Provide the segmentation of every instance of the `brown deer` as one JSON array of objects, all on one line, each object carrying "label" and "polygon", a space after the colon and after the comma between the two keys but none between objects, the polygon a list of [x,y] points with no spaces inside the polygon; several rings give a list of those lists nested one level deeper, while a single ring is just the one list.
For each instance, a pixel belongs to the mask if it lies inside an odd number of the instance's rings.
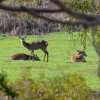
[{"label": "brown deer", "polygon": [[86,62],[85,58],[84,57],[84,56],[88,56],[87,55],[84,50],[77,50],[78,54],[72,54],[71,58],[71,62]]},{"label": "brown deer", "polygon": [[[16,53],[18,54],[14,54],[9,57],[9,60],[29,60],[29,58],[30,56],[26,54],[22,53]],[[40,61],[39,57],[36,55],[34,55],[34,60],[39,61]],[[32,59],[32,55],[30,59],[31,61]]]},{"label": "brown deer", "polygon": [[25,40],[26,36],[22,38],[22,37],[19,36],[19,37],[21,41],[21,42],[25,48],[26,48],[30,51],[31,51],[29,59],[29,61],[32,55],[33,57],[33,62],[34,60],[34,50],[36,50],[40,49],[45,53],[43,61],[45,61],[45,57],[47,56],[47,63],[48,61],[48,51],[47,50],[48,42],[44,40],[34,41],[27,43]]}]

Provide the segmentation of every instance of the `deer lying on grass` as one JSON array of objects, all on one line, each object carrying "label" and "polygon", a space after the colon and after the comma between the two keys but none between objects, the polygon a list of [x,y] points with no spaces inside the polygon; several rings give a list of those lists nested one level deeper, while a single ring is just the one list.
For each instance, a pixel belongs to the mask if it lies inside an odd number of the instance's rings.
[{"label": "deer lying on grass", "polygon": [[[22,53],[17,53],[19,54],[14,54],[9,57],[9,60],[29,60],[29,56],[31,61],[32,60],[32,56],[30,57],[29,55]],[[39,61],[40,61],[39,57],[36,55],[34,55],[34,60]]]},{"label": "deer lying on grass", "polygon": [[84,50],[77,50],[78,54],[72,54],[71,58],[71,62],[86,62],[85,58],[84,57],[84,56],[88,56],[87,55]]},{"label": "deer lying on grass", "polygon": [[21,41],[21,42],[25,48],[26,48],[30,51],[31,51],[29,59],[29,61],[32,55],[33,57],[32,56],[34,62],[34,50],[36,50],[40,49],[45,53],[43,61],[45,61],[45,57],[47,56],[47,63],[48,61],[48,51],[47,50],[48,42],[44,40],[37,41],[33,41],[28,43],[25,41],[26,36],[22,38],[22,37],[19,36],[19,37]]}]

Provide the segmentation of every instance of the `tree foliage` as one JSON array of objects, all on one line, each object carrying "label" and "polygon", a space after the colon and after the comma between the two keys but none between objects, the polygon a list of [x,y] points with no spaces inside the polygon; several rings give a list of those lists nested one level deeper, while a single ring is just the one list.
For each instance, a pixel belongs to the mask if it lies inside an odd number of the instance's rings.
[{"label": "tree foliage", "polygon": [[[71,74],[67,75],[57,76],[53,78],[46,78],[44,74],[40,74],[40,76],[38,80],[36,79],[32,79],[29,74],[24,74],[22,78],[21,79],[16,81],[12,83],[8,81],[6,76],[2,75],[4,74],[2,72],[0,75],[3,79],[0,78],[0,86],[2,89],[0,90],[5,90],[1,92],[7,94],[5,95],[11,97],[12,100],[15,98],[17,99],[15,100],[67,100],[87,100],[91,99],[90,100],[94,99],[94,100],[98,98],[98,97],[86,84],[85,79],[81,76],[77,74]],[[6,86],[9,90],[9,92],[6,90],[5,89]],[[2,84],[1,83],[5,84],[5,88]],[[9,82],[9,86],[8,84]],[[4,97],[5,99],[5,96]]]}]

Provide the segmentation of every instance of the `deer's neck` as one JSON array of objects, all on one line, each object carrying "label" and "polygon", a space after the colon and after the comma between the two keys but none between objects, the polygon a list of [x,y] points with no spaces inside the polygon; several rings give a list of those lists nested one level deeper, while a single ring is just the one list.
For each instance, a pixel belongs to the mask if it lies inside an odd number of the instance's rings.
[{"label": "deer's neck", "polygon": [[29,50],[29,44],[27,42],[23,41],[22,42],[23,46]]}]

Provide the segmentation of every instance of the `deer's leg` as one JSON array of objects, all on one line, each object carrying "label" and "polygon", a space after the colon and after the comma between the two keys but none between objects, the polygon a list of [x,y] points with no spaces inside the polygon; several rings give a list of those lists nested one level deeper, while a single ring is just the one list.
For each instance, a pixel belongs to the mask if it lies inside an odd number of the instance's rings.
[{"label": "deer's leg", "polygon": [[47,57],[47,63],[48,61],[48,51],[46,51]]},{"label": "deer's leg", "polygon": [[46,53],[45,53],[43,61],[45,62]]},{"label": "deer's leg", "polygon": [[29,57],[29,62],[31,60],[32,50]]},{"label": "deer's leg", "polygon": [[32,50],[32,59],[34,62],[34,50]]},{"label": "deer's leg", "polygon": [[43,49],[41,50],[45,53],[43,61],[45,61],[45,58],[47,54],[47,63],[48,61],[48,51],[45,49]]},{"label": "deer's leg", "polygon": [[82,62],[86,62],[85,58],[84,57],[80,58],[82,59]]}]

